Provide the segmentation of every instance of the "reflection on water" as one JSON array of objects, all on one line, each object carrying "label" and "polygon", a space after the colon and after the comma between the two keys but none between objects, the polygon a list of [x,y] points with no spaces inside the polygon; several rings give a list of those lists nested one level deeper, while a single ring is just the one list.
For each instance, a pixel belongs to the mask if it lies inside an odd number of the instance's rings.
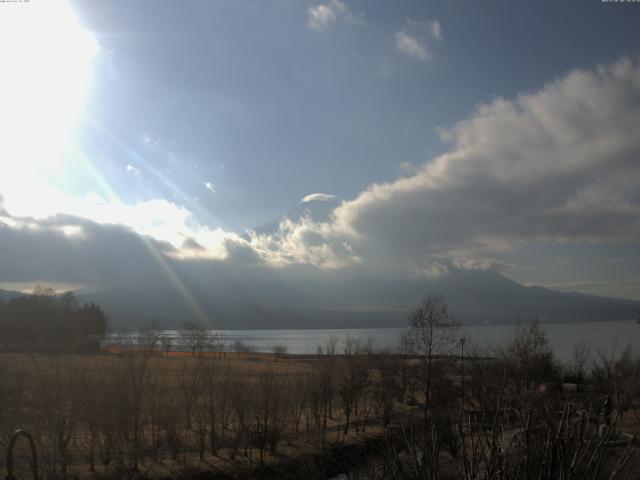
[{"label": "reflection on water", "polygon": [[[333,336],[343,339],[348,336],[359,337],[372,337],[377,348],[396,348],[403,328],[379,328],[377,329],[310,329],[288,330],[224,330],[227,348],[236,341],[253,346],[257,351],[267,352],[275,345],[285,345],[290,354],[309,354],[316,353],[318,346],[323,345]],[[619,352],[629,344],[640,345],[640,326],[632,321],[614,321],[609,322],[563,323],[542,325],[548,334],[551,345],[558,357],[563,360],[570,360],[573,346],[581,340],[594,350],[610,353],[614,350]],[[500,326],[467,326],[460,329],[460,337],[466,336],[468,340],[466,348],[473,344],[477,344],[483,347],[497,346],[506,342],[513,336],[516,325],[502,325]],[[176,330],[166,330],[164,334],[175,338],[174,349],[182,349],[180,342],[180,332]]]}]

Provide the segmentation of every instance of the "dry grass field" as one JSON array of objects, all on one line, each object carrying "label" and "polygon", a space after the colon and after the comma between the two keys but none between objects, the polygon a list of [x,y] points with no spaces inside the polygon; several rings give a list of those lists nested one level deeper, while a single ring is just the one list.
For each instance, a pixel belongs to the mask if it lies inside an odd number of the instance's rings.
[{"label": "dry grass field", "polygon": [[[323,446],[350,444],[381,433],[379,411],[369,386],[358,393],[350,418],[350,429],[345,435],[345,417],[336,388],[345,361],[336,356],[330,364],[317,358],[262,354],[225,354],[225,358],[208,355],[173,354],[167,355],[131,351],[117,354],[81,355],[0,354],[0,418],[3,435],[0,439],[0,449],[5,450],[10,433],[18,427],[31,431],[36,440],[42,478],[117,477],[125,472],[134,472],[151,477],[177,476],[192,470],[210,470],[229,473],[248,470],[318,452]],[[18,467],[25,469],[28,463],[24,444],[17,447]]]},{"label": "dry grass field", "polygon": [[[592,397],[580,399],[557,388],[516,389],[521,373],[512,378],[505,376],[505,364],[483,357],[467,358],[464,410],[462,406],[458,358],[434,357],[429,410],[425,406],[423,363],[414,356],[378,354],[356,348],[339,354],[301,355],[250,353],[170,353],[130,349],[96,354],[0,354],[0,451],[5,451],[12,431],[23,427],[33,434],[37,447],[40,479],[193,478],[199,472],[213,472],[220,478],[325,478],[360,467],[371,470],[364,478],[376,478],[378,471],[391,471],[421,452],[431,449],[429,465],[420,460],[413,475],[397,478],[428,478],[422,468],[439,468],[438,478],[465,478],[474,468],[482,470],[497,458],[491,442],[496,428],[489,420],[499,418],[500,430],[520,437],[518,416],[532,416],[531,445],[520,451],[517,442],[508,447],[512,455],[540,455],[563,423],[562,410],[571,406],[573,420],[580,405],[598,404],[600,396],[593,388]],[[618,422],[617,431],[634,435],[640,433],[638,412],[631,402]],[[24,440],[16,448],[17,478],[27,478],[30,459]],[[589,417],[592,431],[597,431],[597,412]],[[486,450],[472,462],[480,443]],[[4,457],[0,457],[0,467],[5,468]],[[620,447],[613,455],[624,455]]]}]

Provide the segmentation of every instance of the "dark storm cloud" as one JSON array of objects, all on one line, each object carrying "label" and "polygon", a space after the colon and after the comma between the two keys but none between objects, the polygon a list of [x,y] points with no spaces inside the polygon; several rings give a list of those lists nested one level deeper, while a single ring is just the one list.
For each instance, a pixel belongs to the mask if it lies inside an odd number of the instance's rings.
[{"label": "dark storm cloud", "polygon": [[58,215],[49,219],[36,221],[32,219],[5,217],[13,221],[12,226],[0,221],[0,262],[3,281],[24,282],[39,280],[55,282],[66,282],[117,289],[138,286],[155,286],[163,273],[151,254],[153,250],[164,256],[172,250],[171,246],[136,234],[128,228],[114,225],[101,225],[85,219],[64,215]]}]

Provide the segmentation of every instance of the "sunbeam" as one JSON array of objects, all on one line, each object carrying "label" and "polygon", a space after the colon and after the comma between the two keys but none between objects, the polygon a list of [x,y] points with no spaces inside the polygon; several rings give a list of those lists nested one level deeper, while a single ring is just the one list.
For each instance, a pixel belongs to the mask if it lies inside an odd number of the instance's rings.
[{"label": "sunbeam", "polygon": [[[200,304],[165,258],[163,254],[159,251],[150,238],[143,234],[137,236],[163,271],[171,283],[176,289],[185,301],[193,313],[199,321],[208,326],[213,326],[210,317],[205,311]],[[90,173],[103,192],[111,202],[117,205],[124,205],[119,197],[100,173],[93,165],[88,157],[76,146],[75,153],[82,161],[85,167]]]}]

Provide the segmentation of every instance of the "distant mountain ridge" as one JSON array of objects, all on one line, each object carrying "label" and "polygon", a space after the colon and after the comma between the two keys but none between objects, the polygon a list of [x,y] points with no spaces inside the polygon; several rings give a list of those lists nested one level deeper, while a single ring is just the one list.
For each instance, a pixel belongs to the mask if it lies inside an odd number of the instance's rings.
[{"label": "distant mountain ridge", "polygon": [[[540,287],[523,286],[495,272],[474,271],[470,272],[454,271],[436,280],[408,282],[404,285],[379,284],[376,290],[362,296],[348,291],[345,296],[353,295],[353,307],[347,304],[348,298],[340,298],[340,291],[347,288],[340,282],[331,286],[318,284],[298,286],[289,303],[277,298],[270,300],[269,296],[242,299],[229,290],[218,288],[191,292],[210,319],[210,328],[233,329],[369,328],[405,327],[408,312],[423,296],[439,293],[445,296],[453,316],[464,325],[492,324],[513,324],[538,319],[544,323],[622,320],[636,320],[640,302],[556,291]],[[98,302],[112,318],[114,325],[127,324],[131,329],[146,322],[155,322],[167,328],[177,328],[186,321],[195,319],[188,304],[177,292],[168,290],[161,292],[133,292],[129,293],[78,295],[80,302]],[[305,295],[307,289],[325,292],[324,299],[328,297],[327,292],[331,289],[335,304],[296,302],[296,297]],[[385,300],[395,298],[396,306],[375,306],[375,297]]]},{"label": "distant mountain ridge", "polygon": [[[220,288],[213,290],[201,289],[192,293],[209,317],[211,328],[241,329],[343,328],[405,327],[408,311],[425,295],[439,293],[445,296],[453,316],[463,324],[469,325],[488,324],[507,324],[531,321],[536,318],[544,323],[621,320],[636,321],[640,305],[638,301],[602,297],[557,291],[537,286],[524,286],[496,272],[476,271],[466,272],[453,269],[450,273],[436,280],[409,282],[403,285],[381,283],[374,291],[365,296],[347,292],[347,296],[353,295],[353,306],[347,306],[348,298],[341,298],[335,293],[336,305],[324,305],[320,302],[306,303],[293,300],[288,304],[281,299],[270,300],[269,292],[252,300],[235,295]],[[138,328],[144,324],[154,322],[166,328],[179,328],[185,321],[194,320],[193,310],[176,290],[154,291],[139,290],[134,292],[91,293],[75,292],[80,303],[95,302],[103,308],[115,327]],[[6,303],[12,298],[27,295],[21,292],[0,289],[0,302]],[[394,297],[400,306],[390,307],[376,307],[372,300],[376,297],[386,300]],[[317,283],[307,286],[312,290],[327,289]],[[344,285],[333,285],[334,290],[344,290]]]},{"label": "distant mountain ridge", "polygon": [[24,296],[25,294],[22,292],[7,290],[0,289],[0,302],[6,302],[16,297]]},{"label": "distant mountain ridge", "polygon": [[[448,264],[445,274],[433,279],[411,278],[399,273],[393,275],[372,270],[364,263],[346,269],[327,271],[308,265],[294,265],[279,269],[258,265],[243,267],[207,264],[202,267],[209,270],[200,277],[179,276],[185,287],[182,294],[169,279],[151,288],[141,284],[133,289],[106,292],[75,292],[80,303],[94,302],[101,306],[116,327],[138,328],[145,323],[154,322],[166,328],[178,328],[186,321],[203,320],[197,316],[198,309],[207,318],[204,322],[211,328],[238,329],[353,328],[405,327],[408,312],[424,297],[431,294],[443,294],[454,317],[464,324],[505,324],[531,321],[536,318],[543,322],[570,322],[637,319],[640,302],[636,301],[557,291],[537,286],[524,286],[495,271],[487,270],[464,270]],[[282,221],[299,222],[306,218],[316,222],[329,221],[332,213],[341,203],[334,195],[312,194],[284,214],[253,229],[254,234],[277,236]],[[0,290],[0,300],[5,302],[23,293]]]}]

